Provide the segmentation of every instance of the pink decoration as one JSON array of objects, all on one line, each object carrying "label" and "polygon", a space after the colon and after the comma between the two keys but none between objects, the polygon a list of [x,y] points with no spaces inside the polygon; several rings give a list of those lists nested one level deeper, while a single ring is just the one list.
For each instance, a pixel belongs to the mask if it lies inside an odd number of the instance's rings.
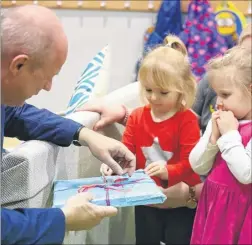
[{"label": "pink decoration", "polygon": [[207,52],[205,50],[201,49],[200,48],[199,53],[201,55],[203,55]]}]

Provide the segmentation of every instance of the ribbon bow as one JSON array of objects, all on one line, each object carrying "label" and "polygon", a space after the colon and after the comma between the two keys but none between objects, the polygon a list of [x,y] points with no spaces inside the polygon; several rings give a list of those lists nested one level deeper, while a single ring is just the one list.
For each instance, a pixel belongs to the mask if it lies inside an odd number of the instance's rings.
[{"label": "ribbon bow", "polygon": [[101,188],[105,190],[106,192],[106,202],[107,206],[110,206],[109,190],[121,191],[126,192],[130,191],[131,190],[126,190],[118,189],[118,187],[123,187],[125,183],[122,182],[128,181],[127,182],[127,184],[131,184],[139,182],[145,179],[146,178],[137,179],[139,180],[134,180],[130,181],[129,178],[125,177],[123,178],[119,178],[115,179],[109,186],[106,179],[104,175],[103,177],[104,183],[102,184],[82,185],[78,190],[78,193],[84,192],[89,190],[93,188]]}]

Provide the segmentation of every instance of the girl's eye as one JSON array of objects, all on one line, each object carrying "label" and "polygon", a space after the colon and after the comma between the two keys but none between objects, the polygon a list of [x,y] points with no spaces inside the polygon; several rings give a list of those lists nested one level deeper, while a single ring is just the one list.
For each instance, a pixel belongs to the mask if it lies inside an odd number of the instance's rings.
[{"label": "girl's eye", "polygon": [[152,90],[150,89],[146,89],[146,92],[152,92]]},{"label": "girl's eye", "polygon": [[221,93],[221,97],[226,98],[230,96],[231,95],[227,93],[223,93],[222,95]]},{"label": "girl's eye", "polygon": [[161,92],[162,95],[166,95],[170,92]]}]

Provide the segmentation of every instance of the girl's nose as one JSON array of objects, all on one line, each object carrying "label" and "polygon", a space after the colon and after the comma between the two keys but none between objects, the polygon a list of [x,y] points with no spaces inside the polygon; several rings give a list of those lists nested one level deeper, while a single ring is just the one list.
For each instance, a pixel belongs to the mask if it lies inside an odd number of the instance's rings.
[{"label": "girl's nose", "polygon": [[157,97],[155,93],[152,93],[151,98],[152,101],[156,101],[157,99]]}]

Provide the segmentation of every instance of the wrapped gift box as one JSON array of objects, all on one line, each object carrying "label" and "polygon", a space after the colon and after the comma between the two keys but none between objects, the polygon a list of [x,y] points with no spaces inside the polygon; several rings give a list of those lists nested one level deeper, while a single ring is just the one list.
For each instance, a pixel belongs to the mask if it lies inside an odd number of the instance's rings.
[{"label": "wrapped gift box", "polygon": [[91,202],[100,205],[120,207],[124,207],[141,205],[156,204],[160,204],[165,201],[166,197],[155,183],[150,177],[145,174],[143,170],[137,170],[130,178],[128,175],[118,176],[97,177],[80,179],[70,180],[61,180],[55,181],[54,186],[54,200],[53,207],[62,207],[65,203],[68,198],[80,192],[89,192],[93,194],[94,198]]}]

